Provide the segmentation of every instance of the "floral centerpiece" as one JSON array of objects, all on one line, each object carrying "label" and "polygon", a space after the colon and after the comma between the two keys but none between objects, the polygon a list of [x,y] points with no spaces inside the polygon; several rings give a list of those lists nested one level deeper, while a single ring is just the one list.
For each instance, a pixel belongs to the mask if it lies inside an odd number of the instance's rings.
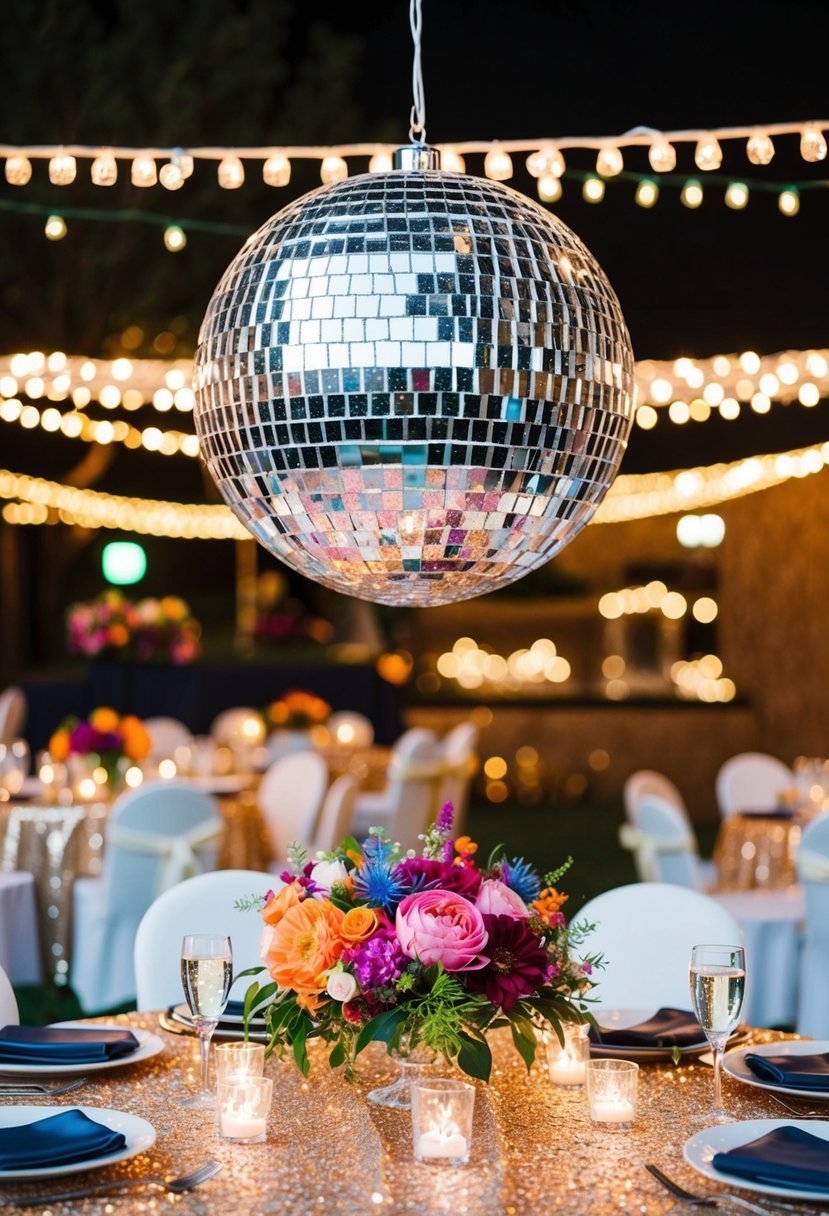
[{"label": "floral centerpiece", "polygon": [[103,768],[107,776],[107,783],[114,788],[121,775],[121,762],[125,759],[134,763],[146,758],[151,746],[150,736],[140,719],[131,715],[120,716],[110,707],[99,707],[85,720],[74,717],[67,718],[49,739],[48,750],[53,760],[63,762],[74,756],[84,757],[90,763]]},{"label": "floral centerpiece", "polygon": [[262,713],[270,730],[307,730],[316,725],[323,725],[331,715],[331,706],[320,697],[310,692],[299,690],[292,690],[285,693],[278,699],[266,706]]},{"label": "floral centerpiece", "polygon": [[143,662],[155,660],[168,661],[178,665],[191,662],[199,656],[201,627],[193,616],[187,603],[179,597],[147,598],[134,603],[114,589],[109,589],[93,600],[72,605],[66,614],[69,651],[91,658],[102,657],[133,658]]},{"label": "floral centerpiece", "polygon": [[260,904],[264,925],[261,954],[271,982],[251,984],[245,999],[246,1025],[252,1010],[262,1010],[270,1034],[269,1051],[291,1052],[302,1072],[308,1073],[307,1041],[316,1037],[332,1045],[329,1062],[352,1070],[356,1056],[374,1039],[405,1055],[420,1045],[458,1065],[464,1072],[488,1081],[492,1060],[486,1032],[509,1025],[514,1043],[529,1068],[534,1058],[540,1031],[549,1026],[563,1042],[562,1023],[592,1021],[584,999],[592,986],[591,971],[598,958],[576,959],[572,950],[581,944],[588,926],[567,927],[561,908],[567,898],[555,885],[570,863],[542,879],[525,860],[495,855],[481,868],[476,861],[476,844],[467,836],[452,837],[452,805],[447,803],[424,839],[422,855],[404,854],[376,828],[361,845],[350,837],[321,861],[311,862],[303,849],[292,846],[292,871],[281,876],[285,885],[261,899],[241,900],[237,908]]}]

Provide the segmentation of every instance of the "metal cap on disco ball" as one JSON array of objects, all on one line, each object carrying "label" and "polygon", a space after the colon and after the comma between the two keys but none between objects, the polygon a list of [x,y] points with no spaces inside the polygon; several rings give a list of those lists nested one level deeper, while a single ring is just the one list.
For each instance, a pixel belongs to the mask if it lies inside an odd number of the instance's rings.
[{"label": "metal cap on disco ball", "polygon": [[207,308],[195,361],[196,425],[203,457],[227,504],[264,547],[302,574],[340,592],[392,605],[434,605],[469,598],[509,584],[546,562],[586,525],[614,479],[626,445],[633,414],[633,354],[619,304],[600,266],[576,236],[555,216],[503,184],[432,168],[434,152],[419,145],[404,152],[395,171],[359,176],[317,189],[285,207],[249,238],[222,278]]}]

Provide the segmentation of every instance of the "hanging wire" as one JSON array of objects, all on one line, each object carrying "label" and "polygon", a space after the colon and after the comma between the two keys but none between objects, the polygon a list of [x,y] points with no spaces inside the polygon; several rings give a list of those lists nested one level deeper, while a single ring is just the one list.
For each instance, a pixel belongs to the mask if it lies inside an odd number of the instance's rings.
[{"label": "hanging wire", "polygon": [[421,44],[422,22],[421,0],[410,0],[410,23],[414,47],[412,80],[413,104],[411,111],[409,136],[410,140],[421,144],[425,142],[425,127],[426,111],[421,59]]}]

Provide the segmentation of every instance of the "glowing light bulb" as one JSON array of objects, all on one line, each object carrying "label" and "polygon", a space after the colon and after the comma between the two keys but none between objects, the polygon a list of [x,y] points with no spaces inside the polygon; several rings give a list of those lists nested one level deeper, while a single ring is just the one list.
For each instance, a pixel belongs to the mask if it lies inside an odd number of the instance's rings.
[{"label": "glowing light bulb", "polygon": [[812,123],[803,128],[800,141],[800,154],[805,161],[813,163],[821,161],[827,157],[827,142],[820,128]]},{"label": "glowing light bulb", "polygon": [[32,166],[30,161],[27,157],[20,155],[15,155],[7,158],[5,164],[5,175],[7,183],[17,186],[24,186],[30,181],[32,174]]},{"label": "glowing light bulb", "polygon": [[146,188],[154,186],[157,182],[157,172],[155,160],[151,157],[142,155],[135,158],[131,166],[131,182],[135,187]]},{"label": "glowing light bulb", "polygon": [[657,201],[659,196],[659,188],[656,183],[647,179],[644,179],[638,184],[635,196],[635,200],[638,205],[647,208],[653,207]]},{"label": "glowing light bulb", "polygon": [[444,171],[464,173],[466,167],[464,158],[451,147],[446,146],[440,147],[441,161],[441,167]]},{"label": "glowing light bulb", "polygon": [[537,192],[540,199],[545,202],[554,202],[559,200],[562,195],[562,187],[560,178],[552,174],[548,173],[538,179]]},{"label": "glowing light bulb", "polygon": [[746,184],[739,182],[732,182],[727,188],[725,194],[725,203],[730,209],[739,210],[746,208],[749,197],[749,191]]},{"label": "glowing light bulb", "polygon": [[499,147],[493,147],[487,153],[484,164],[485,175],[492,180],[502,181],[511,179],[513,172],[513,167],[510,155]]},{"label": "glowing light bulb", "polygon": [[159,181],[164,188],[170,191],[174,191],[180,189],[184,184],[184,176],[179,165],[171,161],[162,166],[159,172]]},{"label": "glowing light bulb", "polygon": [[676,150],[666,139],[657,139],[650,147],[648,151],[648,157],[650,165],[654,172],[661,173],[673,172],[676,165]]},{"label": "glowing light bulb", "polygon": [[624,165],[623,155],[616,146],[607,146],[598,151],[596,163],[596,172],[604,177],[613,177],[622,172]]},{"label": "glowing light bulb", "polygon": [[93,160],[90,170],[91,181],[94,185],[106,187],[116,184],[118,174],[117,163],[111,151],[103,151]]},{"label": "glowing light bulb", "polygon": [[643,429],[648,430],[652,429],[656,426],[658,419],[657,411],[651,406],[645,405],[639,407],[636,412],[635,419],[636,423]]},{"label": "glowing light bulb", "polygon": [[778,198],[778,207],[781,213],[786,216],[794,216],[800,211],[800,204],[799,193],[795,187],[789,187],[781,192]]},{"label": "glowing light bulb", "polygon": [[706,135],[699,140],[696,146],[694,156],[696,166],[703,171],[710,171],[718,169],[722,163],[722,151],[719,143],[716,138],[710,135]]},{"label": "glowing light bulb", "polygon": [[391,154],[387,151],[381,150],[374,153],[369,162],[368,169],[369,173],[391,172],[392,168],[392,161]]},{"label": "glowing light bulb", "polygon": [[774,157],[775,151],[773,141],[766,132],[755,132],[748,140],[746,146],[747,157],[750,163],[758,165],[768,165]]},{"label": "glowing light bulb", "polygon": [[177,225],[170,225],[164,230],[163,239],[165,247],[169,252],[178,252],[186,246],[187,242],[187,236],[183,229]]},{"label": "glowing light bulb", "polygon": [[242,162],[237,156],[227,156],[220,161],[217,171],[218,185],[224,189],[238,189],[244,184],[245,174]]},{"label": "glowing light bulb", "polygon": [[585,201],[593,203],[600,203],[604,197],[605,191],[605,183],[600,179],[591,177],[585,180],[582,189],[582,195]]},{"label": "glowing light bulb", "polygon": [[348,167],[346,162],[341,156],[327,156],[322,160],[320,170],[320,177],[323,184],[332,184],[345,179],[348,177]]},{"label": "glowing light bulb", "polygon": [[560,151],[552,145],[545,145],[527,157],[526,166],[528,173],[535,178],[540,179],[547,176],[561,177],[565,169],[564,159]]},{"label": "glowing light bulb", "polygon": [[74,180],[76,175],[76,159],[70,155],[58,154],[49,160],[49,180],[54,185],[63,186],[71,184]]},{"label": "glowing light bulb", "polygon": [[62,216],[58,215],[50,215],[48,218],[44,227],[44,233],[48,240],[55,241],[63,239],[67,233],[67,226]]},{"label": "glowing light bulb", "polygon": [[264,183],[273,187],[281,187],[289,184],[291,176],[291,162],[283,152],[273,153],[264,163],[262,172]]},{"label": "glowing light bulb", "polygon": [[703,200],[703,190],[700,182],[695,179],[689,179],[685,184],[681,192],[680,198],[683,205],[690,209],[695,209],[699,207]]}]

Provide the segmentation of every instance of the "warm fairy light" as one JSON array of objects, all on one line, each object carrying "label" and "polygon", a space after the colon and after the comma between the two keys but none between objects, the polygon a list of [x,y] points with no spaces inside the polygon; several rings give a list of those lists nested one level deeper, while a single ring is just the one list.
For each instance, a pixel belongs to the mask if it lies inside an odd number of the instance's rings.
[{"label": "warm fairy light", "polygon": [[672,172],[676,165],[676,151],[672,144],[665,139],[657,139],[649,146],[648,157],[650,165],[654,172],[662,174]]},{"label": "warm fairy light", "polygon": [[694,154],[694,160],[697,167],[703,171],[711,171],[720,168],[722,161],[722,149],[717,139],[711,135],[705,135],[697,142]]},{"label": "warm fairy light", "polygon": [[118,172],[117,163],[111,151],[103,151],[94,159],[90,168],[90,175],[92,183],[97,186],[106,187],[112,186],[117,182]]},{"label": "warm fairy light", "polygon": [[129,380],[133,371],[132,363],[126,358],[118,358],[113,361],[110,369],[110,373],[114,379],[120,382]]},{"label": "warm fairy light", "polygon": [[690,419],[690,408],[686,402],[677,400],[672,402],[668,410],[669,417],[672,422],[677,425],[684,425]]},{"label": "warm fairy light", "polygon": [[741,367],[747,374],[752,375],[756,374],[760,369],[761,363],[759,355],[755,352],[751,351],[745,351],[739,357],[739,362]]},{"label": "warm fairy light", "polygon": [[392,157],[388,151],[382,150],[374,153],[369,161],[368,168],[369,173],[383,173],[390,172],[393,166]]},{"label": "warm fairy light", "polygon": [[690,419],[695,422],[700,423],[706,422],[709,418],[711,414],[711,408],[702,398],[694,398],[689,405],[689,411]]},{"label": "warm fairy light", "polygon": [[26,186],[32,178],[32,165],[28,157],[21,155],[14,155],[7,158],[5,164],[5,178],[10,185],[19,186]]},{"label": "warm fairy light", "polygon": [[692,606],[692,615],[699,623],[706,624],[712,623],[716,618],[718,614],[718,606],[715,600],[710,597],[701,597],[696,600]]},{"label": "warm fairy light", "polygon": [[733,210],[741,210],[745,208],[749,199],[749,190],[746,184],[739,182],[731,182],[727,188],[725,194],[725,202],[728,207]]},{"label": "warm fairy light", "polygon": [[291,177],[291,163],[287,155],[283,152],[276,152],[269,156],[263,163],[262,174],[264,183],[272,187],[281,187],[289,184]]},{"label": "warm fairy light", "polygon": [[673,385],[671,381],[664,378],[655,378],[651,383],[649,389],[650,400],[657,404],[667,404],[671,399],[673,395]]},{"label": "warm fairy light", "polygon": [[175,191],[182,188],[184,184],[185,178],[179,165],[172,161],[164,164],[159,171],[159,181],[162,186],[169,191]]},{"label": "warm fairy light", "polygon": [[443,171],[464,173],[466,169],[465,159],[452,147],[442,145],[439,149],[441,156],[441,167]]},{"label": "warm fairy light", "polygon": [[638,205],[647,208],[654,206],[658,200],[659,194],[659,188],[656,183],[648,179],[644,179],[638,183],[635,195],[635,200]]},{"label": "warm fairy light", "polygon": [[769,135],[763,131],[758,131],[750,136],[746,145],[746,152],[749,162],[756,165],[768,165],[774,157],[775,151],[773,142]]},{"label": "warm fairy light", "polygon": [[608,146],[600,149],[597,155],[596,164],[596,173],[604,177],[611,177],[618,176],[624,168],[624,161],[623,156],[619,148],[615,146]]},{"label": "warm fairy light", "polygon": [[565,172],[565,160],[560,150],[556,146],[546,145],[527,157],[526,166],[528,173],[536,178],[551,176],[559,179]]},{"label": "warm fairy light", "polygon": [[695,179],[689,179],[684,185],[680,195],[681,202],[689,209],[695,209],[699,207],[703,200],[703,190],[700,182]]},{"label": "warm fairy light", "polygon": [[512,160],[508,152],[497,146],[492,148],[487,152],[484,163],[484,173],[491,180],[503,181],[508,180],[513,176],[513,167]]},{"label": "warm fairy light", "polygon": [[320,178],[322,183],[326,185],[332,184],[348,178],[348,167],[346,161],[340,156],[335,156],[331,155],[323,158],[320,168]]},{"label": "warm fairy light", "polygon": [[800,387],[798,393],[798,399],[801,405],[808,408],[816,406],[820,400],[820,392],[815,384],[808,382],[804,382]]},{"label": "warm fairy light", "polygon": [[725,395],[725,391],[721,383],[712,381],[705,384],[702,395],[705,403],[710,407],[716,407],[720,405]]},{"label": "warm fairy light", "polygon": [[146,155],[139,155],[133,161],[131,167],[131,181],[134,187],[147,188],[157,185],[157,171],[155,159]]},{"label": "warm fairy light", "polygon": [[593,203],[597,203],[601,202],[605,194],[605,185],[604,181],[598,178],[590,177],[584,181],[582,189],[582,195],[585,201]]},{"label": "warm fairy light", "polygon": [[[442,678],[456,681],[462,689],[475,690],[488,686],[511,690],[537,688],[542,691],[545,685],[566,683],[571,674],[571,667],[566,659],[556,653],[555,644],[548,638],[537,639],[530,648],[522,648],[505,657],[479,646],[473,638],[463,637],[456,640],[451,650],[438,656],[435,669]],[[491,778],[500,779],[502,772],[487,773]]]},{"label": "warm fairy light", "polygon": [[713,513],[709,513],[701,516],[693,514],[682,516],[677,522],[676,531],[677,539],[684,548],[715,548],[721,544],[725,535],[725,523],[721,516]]},{"label": "warm fairy light", "polygon": [[75,179],[77,170],[75,157],[70,155],[58,154],[50,158],[48,170],[51,184],[61,186],[70,185]]},{"label": "warm fairy light", "polygon": [[827,142],[820,128],[812,124],[803,127],[800,140],[800,152],[803,159],[808,162],[815,163],[824,160],[827,154]]},{"label": "warm fairy light", "polygon": [[177,225],[170,225],[164,230],[163,239],[165,247],[169,252],[178,252],[186,246],[187,242],[187,236],[183,229]]},{"label": "warm fairy light", "polygon": [[789,187],[781,192],[778,197],[778,207],[781,213],[786,216],[794,216],[800,211],[800,200],[798,190],[794,187]]},{"label": "warm fairy light", "polygon": [[544,202],[556,202],[562,197],[562,185],[559,177],[551,174],[546,174],[539,178],[537,184],[537,191],[539,199]]},{"label": "warm fairy light", "polygon": [[245,176],[244,166],[238,156],[232,155],[223,158],[219,163],[217,170],[217,178],[219,186],[224,189],[238,189],[244,184]]},{"label": "warm fairy light", "polygon": [[750,401],[751,409],[758,414],[765,414],[769,412],[771,407],[771,403],[769,397],[764,393],[758,391],[753,394]]},{"label": "warm fairy light", "polygon": [[55,241],[63,239],[67,233],[67,226],[62,216],[58,215],[50,215],[48,218],[44,227],[44,233],[48,240]]},{"label": "warm fairy light", "polygon": [[636,424],[643,429],[648,430],[652,429],[656,426],[658,419],[658,415],[655,409],[648,405],[638,407],[635,417]]}]

